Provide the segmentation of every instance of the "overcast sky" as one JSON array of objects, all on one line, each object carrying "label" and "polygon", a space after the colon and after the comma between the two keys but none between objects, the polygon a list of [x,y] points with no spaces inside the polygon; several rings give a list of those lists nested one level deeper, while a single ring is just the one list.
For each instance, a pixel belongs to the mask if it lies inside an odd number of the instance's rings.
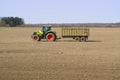
[{"label": "overcast sky", "polygon": [[0,0],[0,17],[8,16],[12,16],[16,17],[16,16],[24,18],[25,22],[28,23],[95,23],[95,22],[99,23],[103,22],[102,23],[120,22],[120,0]]}]

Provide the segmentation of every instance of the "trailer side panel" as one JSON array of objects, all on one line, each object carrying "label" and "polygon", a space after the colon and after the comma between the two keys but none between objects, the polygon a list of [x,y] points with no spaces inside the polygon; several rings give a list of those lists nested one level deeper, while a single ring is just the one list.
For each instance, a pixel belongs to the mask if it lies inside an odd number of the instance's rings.
[{"label": "trailer side panel", "polygon": [[87,28],[62,28],[62,37],[73,37],[80,36],[78,37],[83,36],[89,36],[89,29]]}]

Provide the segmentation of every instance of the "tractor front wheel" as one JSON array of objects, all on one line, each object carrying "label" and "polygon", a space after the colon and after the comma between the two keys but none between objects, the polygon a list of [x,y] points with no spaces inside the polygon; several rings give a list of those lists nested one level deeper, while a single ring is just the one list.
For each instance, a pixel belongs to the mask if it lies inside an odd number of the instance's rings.
[{"label": "tractor front wheel", "polygon": [[49,41],[55,41],[56,39],[56,35],[53,33],[48,33],[46,36],[46,40]]},{"label": "tractor front wheel", "polygon": [[41,39],[39,36],[35,35],[33,35],[33,40],[36,41],[40,41]]}]

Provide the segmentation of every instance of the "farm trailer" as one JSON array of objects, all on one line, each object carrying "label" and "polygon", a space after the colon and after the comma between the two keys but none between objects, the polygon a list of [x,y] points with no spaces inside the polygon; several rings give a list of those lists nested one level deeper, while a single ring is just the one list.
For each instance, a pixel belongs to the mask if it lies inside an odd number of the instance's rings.
[{"label": "farm trailer", "polygon": [[76,40],[77,41],[82,41],[83,42],[88,40],[88,36],[90,35],[89,30],[88,28],[72,28],[68,27],[70,28],[62,28],[62,38],[72,38]]}]

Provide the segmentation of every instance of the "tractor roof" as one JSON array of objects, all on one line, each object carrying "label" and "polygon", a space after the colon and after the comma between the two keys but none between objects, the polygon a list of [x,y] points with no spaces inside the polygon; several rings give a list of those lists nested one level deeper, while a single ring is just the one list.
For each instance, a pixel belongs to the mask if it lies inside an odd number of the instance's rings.
[{"label": "tractor roof", "polygon": [[52,27],[52,25],[43,25],[43,27]]}]

